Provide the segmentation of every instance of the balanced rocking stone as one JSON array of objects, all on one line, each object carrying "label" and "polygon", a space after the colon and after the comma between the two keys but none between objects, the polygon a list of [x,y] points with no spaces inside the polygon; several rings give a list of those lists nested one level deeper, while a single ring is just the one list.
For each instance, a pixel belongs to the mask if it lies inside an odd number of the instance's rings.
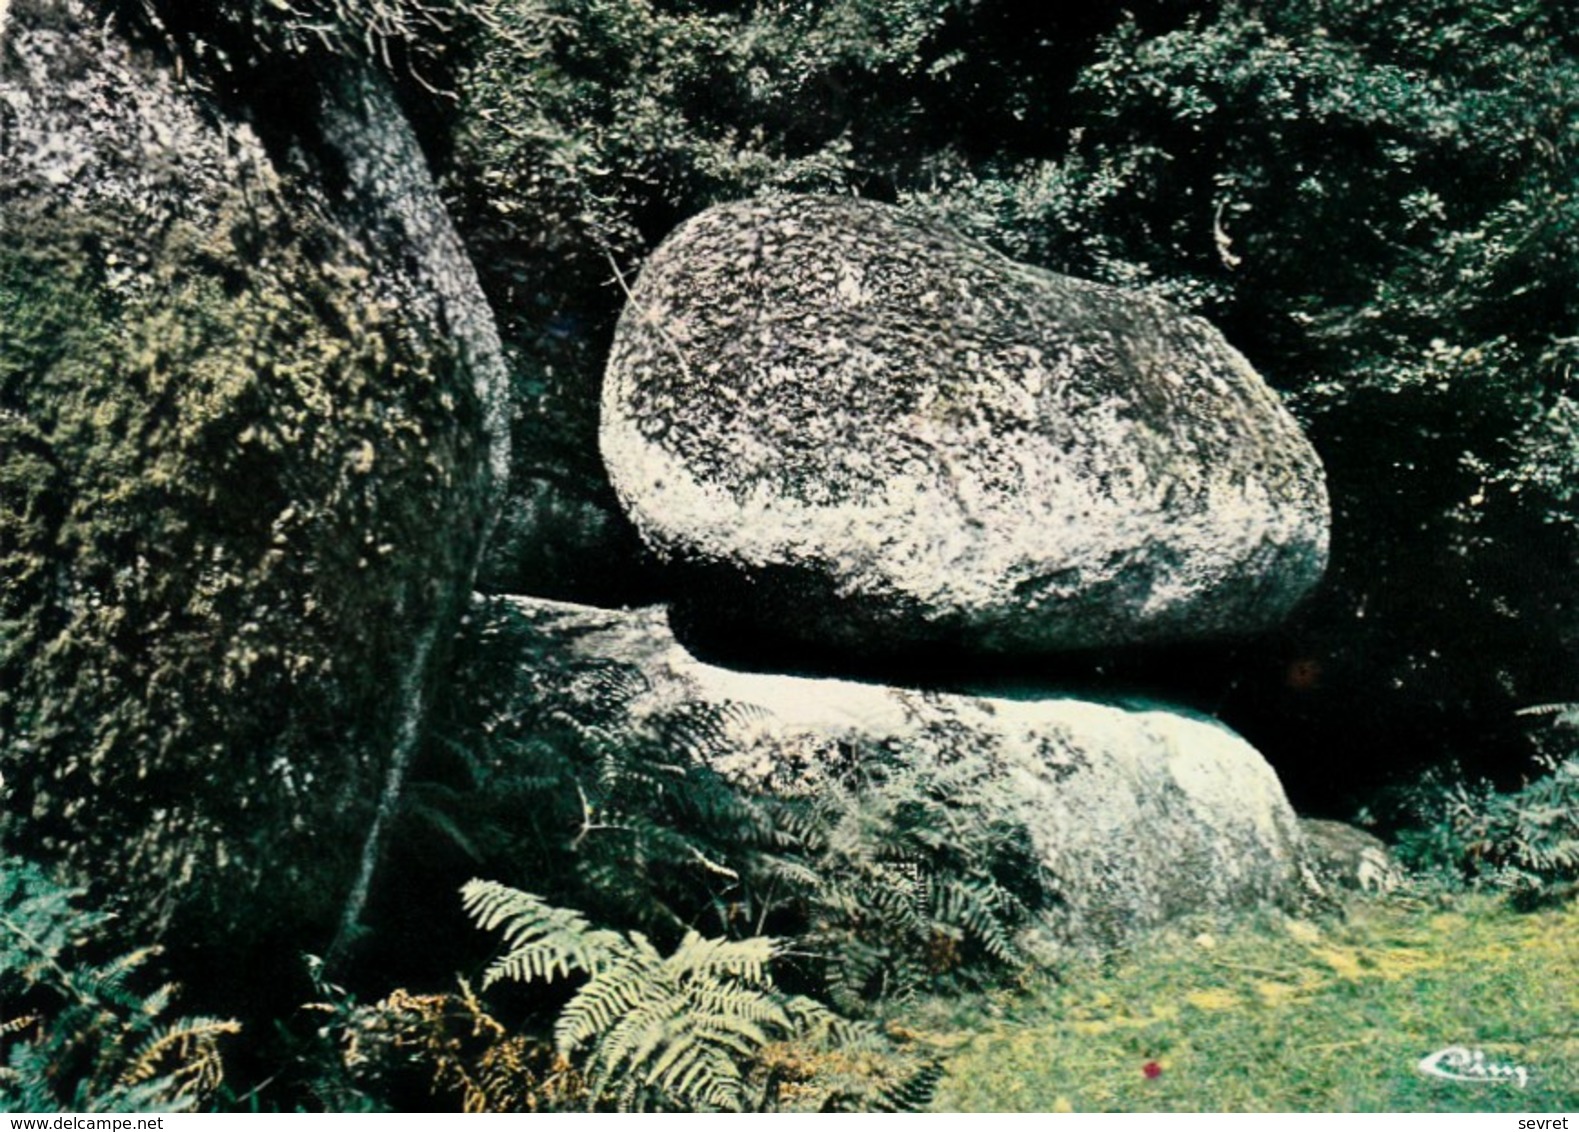
[{"label": "balanced rocking stone", "polygon": [[1329,508],[1320,461],[1276,396],[1211,326],[1156,299],[1020,266],[977,242],[884,205],[854,199],[791,197],[731,204],[698,215],[671,235],[644,266],[618,330],[606,376],[600,445],[615,488],[647,543],[676,569],[680,621],[851,654],[894,655],[931,647],[960,655],[1040,653],[1247,634],[1276,625],[1321,576],[1327,556]]}]

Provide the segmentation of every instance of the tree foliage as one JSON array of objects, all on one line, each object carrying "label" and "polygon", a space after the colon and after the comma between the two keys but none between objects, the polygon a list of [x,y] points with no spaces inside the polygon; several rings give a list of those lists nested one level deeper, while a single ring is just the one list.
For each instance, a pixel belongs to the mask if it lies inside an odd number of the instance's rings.
[{"label": "tree foliage", "polygon": [[[1575,17],[1563,4],[1451,1],[1405,4],[1290,2],[1234,4],[1167,35],[1149,35],[1130,23],[1107,37],[1073,89],[1071,152],[1058,160],[1004,167],[949,194],[952,213],[1015,253],[1073,273],[1155,288],[1217,320],[1304,416],[1329,471],[1335,504],[1332,584],[1290,636],[1324,663],[1327,695],[1276,704],[1304,716],[1312,744],[1343,745],[1356,727],[1371,729],[1364,750],[1396,740],[1414,747],[1400,762],[1438,757],[1456,729],[1468,758],[1520,701],[1565,696],[1576,628],[1567,581],[1575,559],[1573,347],[1579,304],[1579,217],[1570,187],[1579,81]],[[1299,739],[1264,728],[1255,737],[1296,752]]]}]

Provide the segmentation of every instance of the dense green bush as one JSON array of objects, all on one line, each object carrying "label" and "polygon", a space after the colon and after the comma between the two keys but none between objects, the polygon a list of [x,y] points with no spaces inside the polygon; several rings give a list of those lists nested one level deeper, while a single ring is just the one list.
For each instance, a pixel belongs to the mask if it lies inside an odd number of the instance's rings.
[{"label": "dense green bush", "polygon": [[1071,103],[1072,151],[1054,160],[982,170],[946,196],[950,213],[1015,254],[1078,274],[1155,288],[1216,319],[1305,418],[1329,471],[1335,508],[1334,565],[1323,597],[1287,635],[1288,656],[1319,661],[1322,686],[1301,697],[1264,684],[1248,687],[1274,710],[1247,703],[1255,739],[1329,772],[1334,750],[1392,748],[1402,764],[1483,750],[1516,703],[1568,695],[1576,628],[1569,580],[1578,549],[1573,494],[1579,397],[1571,378],[1579,313],[1579,205],[1571,191],[1574,126],[1579,119],[1579,24],[1566,4],[1440,0],[1408,4],[1289,1],[1224,5],[1220,15],[1158,37],[1128,25],[1110,36],[1078,80]]},{"label": "dense green bush", "polygon": [[1517,907],[1531,908],[1579,894],[1579,756],[1574,727],[1579,726],[1579,709],[1572,705],[1550,705],[1551,710],[1527,709],[1535,713],[1554,716],[1549,730],[1536,736],[1538,776],[1515,790],[1501,793],[1487,780],[1438,773],[1407,792],[1406,804],[1414,824],[1400,835],[1399,849],[1406,862],[1425,873],[1457,883],[1506,892]]},{"label": "dense green bush", "polygon": [[[767,938],[724,939],[688,932],[666,957],[641,933],[598,929],[577,912],[493,882],[471,881],[462,889],[465,906],[476,927],[504,934],[483,976],[483,989],[496,988],[488,1002],[463,979],[456,990],[424,993],[397,989],[376,1003],[362,1004],[344,988],[318,978],[317,1035],[304,1046],[307,1094],[329,1111],[397,1111],[440,1106],[470,1112],[605,1111],[785,1111],[914,1110],[928,1103],[942,1075],[941,1063],[861,1023],[845,1020],[813,999],[781,990],[773,980],[787,944]],[[497,994],[500,989],[525,988],[528,1009],[521,1013],[521,995]]]},{"label": "dense green bush", "polygon": [[[452,147],[446,142],[449,197],[515,354],[518,397],[517,450],[534,454],[516,467],[516,496],[545,490],[594,512],[617,509],[596,456],[597,393],[604,357],[627,282],[645,256],[675,225],[709,205],[766,192],[854,193],[892,201],[901,191],[945,184],[978,157],[1045,143],[1062,150],[1061,96],[1100,33],[1117,23],[1119,10],[1035,11],[949,0],[825,0],[774,6],[667,0],[636,4],[604,0],[479,0],[470,7],[478,32],[459,53]],[[654,593],[652,580],[632,579],[641,565],[599,555],[600,569],[531,578],[501,558],[530,556],[525,533],[501,542],[487,576],[493,584],[607,603]],[[1177,23],[1172,4],[1150,0],[1130,6],[1156,27]]]},{"label": "dense green bush", "polygon": [[465,24],[471,0],[268,0],[101,0],[106,7],[183,59],[183,76],[208,87],[232,87],[231,94],[267,81],[266,73],[283,71],[292,78],[330,56],[354,57],[384,69],[392,77],[422,81],[422,68],[435,67],[434,77],[441,76],[449,37]]},{"label": "dense green bush", "polygon": [[[460,73],[448,188],[455,214],[498,315],[517,375],[516,451],[532,454],[517,463],[513,491],[519,498],[545,486],[595,513],[618,510],[606,483],[596,441],[597,395],[605,352],[623,297],[617,277],[627,277],[668,229],[708,204],[773,190],[844,192],[877,173],[857,152],[864,146],[860,133],[925,117],[921,103],[904,94],[924,65],[916,54],[951,5],[947,0],[849,1],[751,9],[688,4],[632,4],[620,0],[486,0],[477,6],[481,30]],[[652,592],[628,576],[637,565],[608,561],[597,571],[562,571],[560,577],[524,583],[595,601],[621,600],[630,592]],[[527,546],[545,534],[541,523],[509,540]],[[512,580],[521,576],[508,562],[497,563],[489,575]],[[625,534],[624,553],[634,560],[635,538]],[[580,578],[580,588],[565,588],[564,574]],[[515,535],[508,509],[504,531]]]}]

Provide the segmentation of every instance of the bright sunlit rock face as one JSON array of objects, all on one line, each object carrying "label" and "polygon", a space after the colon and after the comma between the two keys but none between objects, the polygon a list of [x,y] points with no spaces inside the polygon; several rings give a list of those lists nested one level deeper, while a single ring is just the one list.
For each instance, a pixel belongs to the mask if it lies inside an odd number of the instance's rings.
[{"label": "bright sunlit rock face", "polygon": [[[874,683],[737,671],[699,661],[674,639],[661,608],[619,612],[521,597],[475,599],[464,655],[468,666],[498,674],[520,656],[512,688],[494,678],[490,689],[504,717],[531,716],[533,702],[548,696],[574,706],[616,736],[702,713],[716,713],[719,729],[692,752],[747,794],[815,795],[870,770],[872,797],[879,797],[883,760],[894,759],[911,772],[969,781],[969,801],[958,799],[954,822],[992,822],[1005,843],[1024,843],[1041,875],[1044,927],[1058,943],[1100,947],[1184,914],[1300,901],[1305,895],[1303,835],[1273,770],[1244,740],[1214,721],[1173,705],[1090,701],[1056,693],[1016,697],[924,691]],[[613,704],[605,693],[616,685],[633,690]]]}]

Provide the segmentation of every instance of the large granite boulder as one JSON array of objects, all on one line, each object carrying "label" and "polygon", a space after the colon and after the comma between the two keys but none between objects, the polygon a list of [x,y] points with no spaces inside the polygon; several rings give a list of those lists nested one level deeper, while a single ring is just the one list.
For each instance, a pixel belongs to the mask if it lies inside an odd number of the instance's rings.
[{"label": "large granite boulder", "polygon": [[[462,647],[460,694],[477,699],[479,741],[462,744],[474,759],[486,748],[529,759],[548,722],[605,746],[636,742],[641,734],[664,737],[663,778],[701,795],[686,764],[695,759],[749,796],[810,797],[859,783],[871,817],[894,800],[883,795],[905,774],[920,775],[937,809],[929,833],[947,849],[964,846],[970,828],[992,827],[1004,853],[1022,846],[1041,889],[1026,902],[1041,909],[1042,940],[1066,946],[1103,946],[1181,915],[1303,901],[1310,891],[1300,828],[1273,771],[1245,741],[1209,719],[1167,706],[1100,703],[1053,695],[985,695],[920,691],[860,682],[737,671],[699,661],[674,639],[661,608],[613,611],[522,597],[475,598]],[[498,782],[545,773],[539,766],[490,769]],[[638,820],[599,812],[586,817],[589,826]],[[715,823],[740,819],[715,801]],[[893,846],[872,845],[850,851],[877,854]],[[726,872],[723,859],[707,867]]]},{"label": "large granite boulder", "polygon": [[1247,634],[1277,624],[1321,576],[1327,558],[1329,506],[1319,460],[1275,395],[1211,326],[1156,299],[1022,267],[962,235],[884,205],[855,199],[786,197],[718,206],[684,223],[647,260],[621,320],[607,369],[600,443],[614,486],[647,542],[676,569],[682,615],[712,638],[729,628],[844,652],[913,654],[916,648],[1016,654]]},{"label": "large granite boulder", "polygon": [[350,63],[319,69],[296,87],[301,143],[266,150],[255,131],[181,82],[174,67],[129,44],[103,9],[75,0],[17,0],[0,8],[0,755],[5,835],[31,853],[61,862],[146,928],[174,924],[173,938],[281,939],[321,951],[358,909],[382,820],[416,740],[435,663],[461,612],[503,464],[503,366],[488,310],[407,124],[377,76]]}]

